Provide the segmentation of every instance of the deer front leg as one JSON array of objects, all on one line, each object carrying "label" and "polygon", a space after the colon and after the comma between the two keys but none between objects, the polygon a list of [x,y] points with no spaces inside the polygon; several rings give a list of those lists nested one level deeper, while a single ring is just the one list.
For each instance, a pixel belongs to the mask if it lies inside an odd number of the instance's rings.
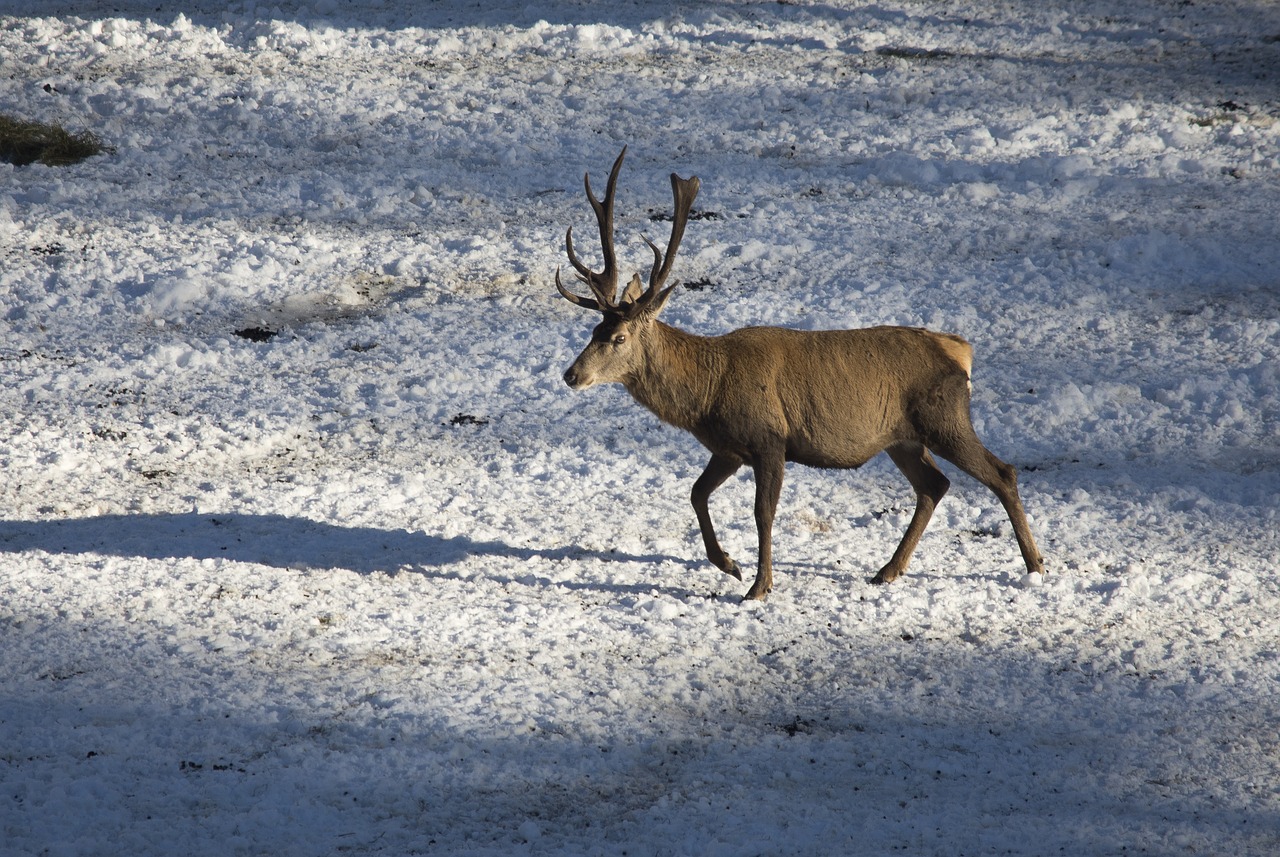
[{"label": "deer front leg", "polygon": [[772,587],[772,528],[785,472],[785,458],[780,451],[777,455],[762,456],[754,465],[756,487],[755,512],[759,546],[757,576],[743,600],[765,600]]},{"label": "deer front leg", "polygon": [[708,559],[714,566],[740,580],[742,576],[738,565],[724,552],[717,539],[709,512],[708,503],[710,495],[741,467],[741,462],[722,456],[713,454],[712,458],[700,476],[695,482],[691,494],[691,500],[704,542]]}]

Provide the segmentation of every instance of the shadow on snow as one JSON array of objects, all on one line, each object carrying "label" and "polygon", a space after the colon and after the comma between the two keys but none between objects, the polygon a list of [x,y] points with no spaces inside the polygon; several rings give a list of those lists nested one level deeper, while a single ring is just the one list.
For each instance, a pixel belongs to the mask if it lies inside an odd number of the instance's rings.
[{"label": "shadow on snow", "polygon": [[[412,531],[343,526],[283,515],[231,513],[215,514],[195,513],[115,515],[58,520],[0,521],[0,553],[44,552],[52,554],[87,554],[154,559],[223,559],[285,569],[340,568],[363,574],[409,571],[444,578],[457,576],[445,570],[476,556],[498,560],[500,566],[538,558],[554,561],[598,560],[607,562],[656,564],[664,561],[685,562],[679,558],[663,555],[634,555],[612,550],[593,550],[571,545],[553,548],[516,547],[501,541],[478,541],[464,535],[444,536]],[[653,590],[651,584],[605,585],[569,581],[557,584],[570,588],[604,588],[612,592]]]}]

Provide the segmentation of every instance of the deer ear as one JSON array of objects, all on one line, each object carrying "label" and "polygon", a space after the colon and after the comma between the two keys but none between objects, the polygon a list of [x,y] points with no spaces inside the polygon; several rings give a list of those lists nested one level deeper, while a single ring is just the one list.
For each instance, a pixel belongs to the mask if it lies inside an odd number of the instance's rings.
[{"label": "deer ear", "polygon": [[636,319],[643,318],[648,321],[654,321],[662,311],[676,288],[676,284],[665,288],[651,297],[650,301],[633,304],[631,310],[627,315],[627,319]]},{"label": "deer ear", "polygon": [[637,271],[625,288],[622,297],[622,303],[633,303],[640,297],[643,292],[643,285],[639,274]]}]

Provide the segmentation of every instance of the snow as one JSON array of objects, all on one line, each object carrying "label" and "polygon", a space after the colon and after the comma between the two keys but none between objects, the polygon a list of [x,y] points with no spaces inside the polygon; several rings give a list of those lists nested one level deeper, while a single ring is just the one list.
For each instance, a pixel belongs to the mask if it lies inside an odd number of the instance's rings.
[{"label": "snow", "polygon": [[[0,167],[0,854],[1050,854],[1274,854],[1280,851],[1280,622],[1280,103],[1280,20],[1269,3],[1078,0],[1049,4],[898,0],[875,3],[314,2],[310,3],[0,2],[0,112],[95,130],[114,150],[73,167]],[[664,240],[669,171],[702,177],[702,192],[674,271],[685,283],[663,318],[703,334],[759,323],[811,328],[905,323],[959,332],[975,343],[974,424],[993,451],[1013,464],[1050,572],[1028,578],[995,498],[958,472],[905,577],[884,589],[868,585],[910,520],[909,486],[882,457],[856,473],[790,469],[775,530],[775,588],[767,604],[740,603],[746,586],[707,565],[687,495],[707,453],[611,387],[575,394],[559,378],[595,322],[554,292],[566,225],[592,235],[581,173],[602,178],[623,144],[630,146],[618,196],[618,246],[628,267],[648,264],[640,233]],[[745,471],[712,498],[722,540],[753,574],[752,485]]]}]

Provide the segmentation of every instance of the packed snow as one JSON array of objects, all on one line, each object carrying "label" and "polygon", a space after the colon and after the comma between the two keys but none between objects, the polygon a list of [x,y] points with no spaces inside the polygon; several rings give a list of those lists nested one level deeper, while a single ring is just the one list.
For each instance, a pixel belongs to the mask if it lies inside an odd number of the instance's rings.
[{"label": "packed snow", "polygon": [[[0,854],[913,855],[1046,854],[1280,854],[1280,8],[1263,0],[755,2],[314,2],[0,2],[0,113],[96,132],[110,150],[72,167],[0,167]],[[754,323],[816,329],[898,323],[956,332],[975,344],[973,419],[987,446],[1013,465],[1050,573],[1027,577],[1008,522],[992,494],[958,472],[903,580],[870,586],[911,518],[911,488],[883,456],[857,472],[789,469],[775,532],[775,590],[763,605],[706,562],[687,494],[708,454],[613,386],[572,393],[560,378],[596,321],[553,288],[568,225],[588,259],[599,258],[581,175],[602,179],[623,145],[630,146],[618,193],[618,247],[629,273],[651,261],[640,235],[666,241],[670,171],[703,180],[664,320],[707,335]],[[752,481],[745,470],[712,498],[722,541],[753,575]]]}]

